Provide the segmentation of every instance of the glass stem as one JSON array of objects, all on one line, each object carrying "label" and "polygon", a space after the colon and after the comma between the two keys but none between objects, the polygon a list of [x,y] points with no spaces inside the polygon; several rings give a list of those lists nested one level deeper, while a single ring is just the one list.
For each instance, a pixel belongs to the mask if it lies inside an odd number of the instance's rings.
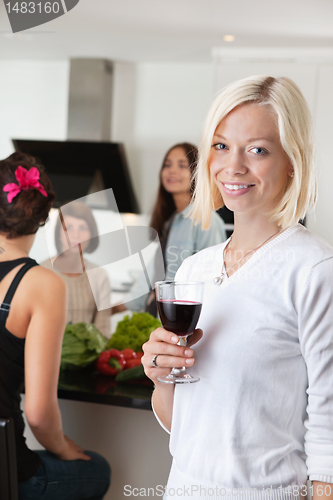
[{"label": "glass stem", "polygon": [[172,368],[172,372],[171,370],[170,375],[177,376],[181,375],[185,373],[187,373],[185,367],[180,367],[182,368]]},{"label": "glass stem", "polygon": [[[185,373],[187,373],[185,367],[180,367],[182,368],[173,368],[170,374],[171,375],[177,376],[182,375]],[[187,336],[179,336],[179,345],[184,346],[188,345],[187,344]]]},{"label": "glass stem", "polygon": [[189,336],[179,336],[179,345],[184,346],[188,345],[187,344],[187,337]]}]

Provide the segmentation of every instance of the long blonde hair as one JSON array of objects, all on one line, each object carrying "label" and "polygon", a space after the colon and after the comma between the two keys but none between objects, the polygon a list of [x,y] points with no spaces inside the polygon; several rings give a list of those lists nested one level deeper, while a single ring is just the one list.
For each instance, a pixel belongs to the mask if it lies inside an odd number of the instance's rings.
[{"label": "long blonde hair", "polygon": [[294,170],[294,177],[288,180],[285,193],[273,211],[268,215],[284,229],[304,218],[308,209],[314,207],[317,196],[317,187],[314,163],[314,144],[311,114],[305,99],[297,85],[290,79],[285,77],[275,78],[268,76],[253,76],[238,81],[228,86],[220,92],[213,103],[206,120],[199,152],[198,164],[195,173],[196,184],[190,217],[197,223],[201,222],[203,229],[209,229],[212,211],[223,207],[224,203],[222,196],[210,174],[209,166],[211,146],[216,128],[224,117],[239,105],[253,103],[263,106],[269,106],[277,115],[281,145],[288,156]]}]

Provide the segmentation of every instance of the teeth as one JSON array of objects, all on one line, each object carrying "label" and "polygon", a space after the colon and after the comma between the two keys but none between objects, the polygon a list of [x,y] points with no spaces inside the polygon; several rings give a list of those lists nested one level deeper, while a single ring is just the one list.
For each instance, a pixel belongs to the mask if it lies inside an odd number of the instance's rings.
[{"label": "teeth", "polygon": [[238,190],[247,188],[251,185],[231,185],[225,184],[225,187],[230,190]]}]

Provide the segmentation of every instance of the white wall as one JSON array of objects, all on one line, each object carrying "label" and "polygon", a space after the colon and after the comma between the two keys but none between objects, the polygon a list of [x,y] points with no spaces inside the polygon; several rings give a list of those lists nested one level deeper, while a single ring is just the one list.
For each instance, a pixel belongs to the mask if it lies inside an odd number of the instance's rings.
[{"label": "white wall", "polygon": [[66,139],[67,129],[67,110],[69,67],[69,61],[16,61],[0,60],[0,158],[5,158],[14,151],[11,138],[62,140]]},{"label": "white wall", "polygon": [[[135,66],[117,63],[115,67],[114,106],[112,140],[124,142],[133,177],[134,186],[139,197],[141,209],[144,213],[150,213],[157,191],[159,172],[165,152],[175,143],[187,141],[198,144],[201,135],[202,125],[212,97],[213,85],[213,64],[150,64],[146,63]],[[132,113],[125,105],[132,106]],[[124,104],[121,108],[119,103]]]},{"label": "white wall", "polygon": [[333,182],[333,163],[332,152],[333,130],[333,95],[332,91],[333,85],[333,63],[331,64],[322,64],[318,69],[318,87],[316,108],[315,121],[317,151],[318,177],[318,199],[315,214],[309,217],[309,227],[325,238],[333,246],[333,226],[332,222],[333,208],[332,190]]}]

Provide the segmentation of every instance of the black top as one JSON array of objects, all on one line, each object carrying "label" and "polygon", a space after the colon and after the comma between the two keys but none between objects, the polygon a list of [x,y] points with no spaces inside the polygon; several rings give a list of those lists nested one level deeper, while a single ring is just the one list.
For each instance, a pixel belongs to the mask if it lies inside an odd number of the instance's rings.
[{"label": "black top", "polygon": [[10,418],[14,419],[17,458],[18,476],[19,482],[28,480],[37,470],[41,462],[39,456],[32,451],[28,449],[23,435],[24,429],[24,422],[20,405],[21,400],[20,395],[22,391],[24,383],[24,353],[25,339],[19,338],[8,331],[5,325],[9,311],[12,298],[24,274],[32,267],[38,265],[35,260],[28,258],[21,258],[10,261],[0,262],[0,281],[13,269],[23,263],[25,263],[17,273],[12,282],[5,297],[3,302],[0,306],[0,416],[4,418]]}]

